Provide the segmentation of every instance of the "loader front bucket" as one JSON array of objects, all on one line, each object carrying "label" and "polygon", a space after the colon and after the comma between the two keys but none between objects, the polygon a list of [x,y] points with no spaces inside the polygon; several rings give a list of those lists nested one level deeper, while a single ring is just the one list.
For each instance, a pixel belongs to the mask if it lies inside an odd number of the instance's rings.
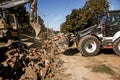
[{"label": "loader front bucket", "polygon": [[26,34],[21,34],[21,42],[22,42],[28,46],[29,47],[33,47],[34,46],[39,47],[39,42],[38,44],[39,40],[39,37],[38,36],[41,30],[41,25],[37,23],[30,23],[31,27],[32,27],[32,31],[34,31],[34,33],[30,34],[32,33]]},{"label": "loader front bucket", "polygon": [[[30,3],[30,23],[35,32],[35,37],[37,37],[38,36],[41,29],[41,26],[38,22],[38,18],[37,20],[38,15],[37,10],[37,0],[31,0]],[[36,18],[36,19],[35,20],[35,18]]]},{"label": "loader front bucket", "polygon": [[37,38],[41,30],[41,25],[37,23],[31,23],[31,25],[35,32],[35,38]]}]

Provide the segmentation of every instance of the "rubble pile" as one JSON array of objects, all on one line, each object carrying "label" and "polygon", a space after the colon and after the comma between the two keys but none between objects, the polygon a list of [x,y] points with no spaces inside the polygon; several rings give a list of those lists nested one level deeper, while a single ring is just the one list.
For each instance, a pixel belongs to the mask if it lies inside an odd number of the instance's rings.
[{"label": "rubble pile", "polygon": [[[55,70],[58,70],[58,66],[59,67],[61,66],[61,62],[63,62],[55,55],[58,53],[62,52],[64,47],[65,47],[64,43],[61,41],[63,41],[63,37],[58,36],[54,36],[54,38],[46,40],[44,40],[42,44],[42,48],[41,49],[37,48],[16,48],[8,50],[5,54],[5,60],[0,63],[0,78],[4,79],[2,80],[6,79],[19,80],[17,79],[24,80],[28,79],[35,80],[42,80],[48,78],[50,79],[48,80],[50,80],[51,77],[55,76]],[[59,71],[58,72],[59,74]]]},{"label": "rubble pile", "polygon": [[52,42],[52,46],[55,50],[56,55],[58,53],[64,52],[67,48],[68,48],[65,35],[62,33],[60,33],[56,35],[52,37],[51,36],[49,41]]},{"label": "rubble pile", "polygon": [[6,58],[6,60],[1,63],[0,66],[0,76],[4,79],[11,79],[16,80],[20,79],[22,80],[27,79],[40,80],[46,78],[52,78],[50,77],[54,76],[54,74],[51,70],[51,66],[54,67],[57,65],[58,65],[58,63],[56,64],[53,62],[56,60],[53,60],[58,58],[56,58],[52,59],[49,55],[48,56],[45,49],[40,49],[30,48],[30,49],[23,51],[22,52],[15,49],[9,51],[5,54]]}]

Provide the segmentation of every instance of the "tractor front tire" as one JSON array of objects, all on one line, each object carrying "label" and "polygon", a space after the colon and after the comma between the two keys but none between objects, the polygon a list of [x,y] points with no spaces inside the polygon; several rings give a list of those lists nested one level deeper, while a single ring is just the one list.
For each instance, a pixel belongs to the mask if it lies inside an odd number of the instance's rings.
[{"label": "tractor front tire", "polygon": [[113,45],[113,49],[116,54],[120,56],[120,38],[114,42]]},{"label": "tractor front tire", "polygon": [[100,42],[96,37],[88,35],[88,36],[83,37],[78,44],[78,48],[80,52],[83,56],[93,56],[97,55],[100,50]]}]

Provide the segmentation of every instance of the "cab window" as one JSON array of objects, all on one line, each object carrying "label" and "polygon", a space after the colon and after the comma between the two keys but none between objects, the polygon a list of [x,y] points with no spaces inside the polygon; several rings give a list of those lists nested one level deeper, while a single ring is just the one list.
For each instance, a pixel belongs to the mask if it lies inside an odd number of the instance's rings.
[{"label": "cab window", "polygon": [[109,25],[112,26],[120,26],[120,13],[111,13],[109,18],[108,19]]}]

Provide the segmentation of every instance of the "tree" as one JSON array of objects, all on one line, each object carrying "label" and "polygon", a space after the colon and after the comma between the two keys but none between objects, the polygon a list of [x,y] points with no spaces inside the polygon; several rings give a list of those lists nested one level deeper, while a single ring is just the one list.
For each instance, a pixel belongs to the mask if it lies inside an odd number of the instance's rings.
[{"label": "tree", "polygon": [[61,24],[60,31],[64,33],[68,32],[65,30],[67,30],[66,27],[66,23],[62,23],[64,24]]},{"label": "tree", "polygon": [[63,32],[67,31],[65,32],[69,31],[67,32],[73,32],[82,30],[91,26],[97,23],[98,21],[97,22],[98,16],[99,15],[100,15],[106,11],[108,11],[109,4],[107,0],[87,0],[84,6],[82,7],[84,8],[78,9],[73,9],[70,15],[66,16],[66,20],[61,26],[61,31]]}]

